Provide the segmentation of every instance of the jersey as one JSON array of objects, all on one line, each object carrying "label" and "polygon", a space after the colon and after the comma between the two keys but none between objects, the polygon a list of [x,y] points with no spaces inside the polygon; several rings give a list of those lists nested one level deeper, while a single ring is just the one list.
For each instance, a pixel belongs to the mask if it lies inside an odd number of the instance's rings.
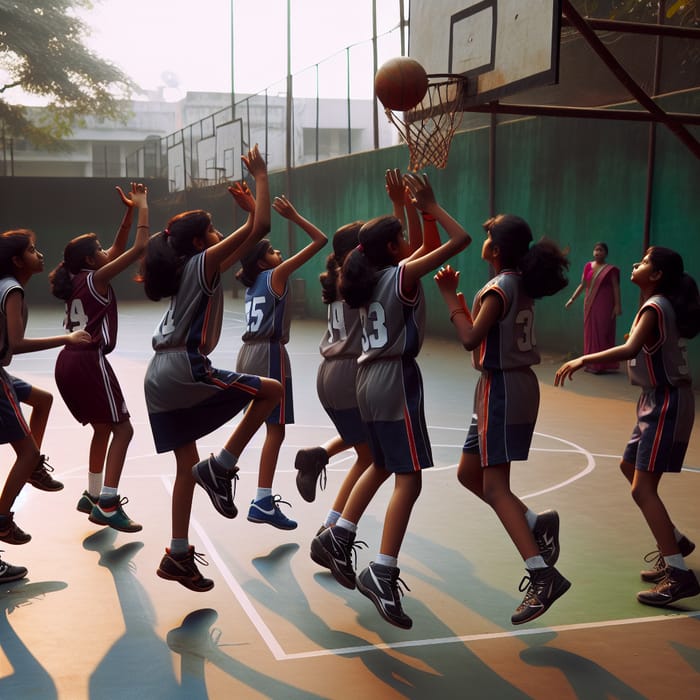
[{"label": "jersey", "polygon": [[662,386],[684,386],[692,384],[687,359],[686,340],[680,336],[677,325],[675,311],[670,301],[662,295],[655,295],[646,300],[636,315],[632,325],[633,330],[643,313],[654,313],[657,320],[659,335],[657,341],[651,346],[644,346],[635,358],[628,361],[628,375],[631,383],[646,389]]},{"label": "jersey", "polygon": [[327,333],[322,337],[319,348],[322,356],[326,359],[335,359],[343,357],[357,358],[361,354],[362,344],[362,329],[359,310],[350,308],[344,301],[334,301],[329,304],[327,309],[328,321]]},{"label": "jersey", "polygon": [[66,301],[64,327],[69,333],[78,330],[84,330],[90,334],[91,342],[75,347],[81,350],[100,349],[105,356],[114,349],[116,343],[118,323],[117,306],[116,298],[112,287],[108,286],[107,292],[104,296],[97,291],[94,285],[94,270],[81,270],[73,279],[73,290],[70,298]]},{"label": "jersey", "polygon": [[251,286],[246,289],[245,300],[246,330],[242,337],[243,342],[258,342],[268,340],[285,344],[289,341],[290,320],[289,306],[287,302],[288,294],[288,284],[281,295],[277,295],[271,287],[272,268],[261,272]]},{"label": "jersey", "polygon": [[400,265],[386,268],[379,272],[370,303],[360,310],[362,325],[362,352],[358,360],[359,365],[380,359],[401,358],[416,358],[423,343],[425,321],[425,300],[422,286],[419,281],[413,298],[407,298],[401,291],[401,283],[404,267]]},{"label": "jersey", "polygon": [[504,270],[489,281],[475,296],[471,313],[476,317],[486,295],[496,293],[502,301],[503,311],[501,318],[492,327],[480,345],[472,354],[472,363],[476,370],[507,370],[527,367],[540,363],[540,355],[536,345],[534,326],[534,301],[523,291],[521,274],[512,270]]},{"label": "jersey", "polygon": [[12,359],[12,354],[9,344],[7,325],[6,306],[7,299],[10,293],[18,289],[22,299],[22,312],[23,328],[26,328],[28,317],[28,310],[25,299],[23,287],[20,284],[13,276],[0,278],[0,366],[5,367],[9,365]]}]

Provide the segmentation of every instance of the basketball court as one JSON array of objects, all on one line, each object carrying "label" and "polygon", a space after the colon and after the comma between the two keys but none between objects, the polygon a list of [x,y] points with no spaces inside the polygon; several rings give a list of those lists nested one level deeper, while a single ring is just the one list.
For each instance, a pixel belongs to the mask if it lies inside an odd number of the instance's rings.
[{"label": "basketball court", "polygon": [[[242,513],[233,521],[219,517],[202,491],[196,491],[190,537],[209,562],[203,573],[216,582],[211,593],[195,593],[154,574],[170,535],[170,495],[174,472],[172,455],[155,455],[143,398],[142,381],[161,307],[151,303],[121,305],[119,344],[111,359],[124,388],[135,431],[119,491],[130,500],[125,510],[145,527],[132,536],[93,525],[74,508],[86,484],[89,429],[79,426],[66,411],[52,381],[56,350],[15,357],[12,372],[54,392],[56,399],[43,449],[66,489],[52,494],[26,487],[16,504],[16,519],[34,538],[24,547],[5,545],[4,558],[29,567],[28,579],[1,587],[0,697],[45,698],[354,698],[358,697],[635,698],[696,698],[700,668],[700,598],[686,599],[666,610],[638,605],[634,594],[644,586],[637,575],[653,543],[617,469],[618,456],[632,426],[636,393],[623,375],[577,376],[571,388],[554,389],[552,381],[558,358],[547,358],[538,369],[543,400],[530,462],[514,464],[514,487],[536,511],[556,507],[562,519],[560,568],[573,586],[542,618],[516,629],[509,618],[522,596],[517,587],[524,572],[517,553],[492,512],[458,485],[455,470],[476,378],[466,353],[452,340],[428,339],[419,358],[425,381],[426,407],[436,466],[427,472],[400,559],[401,575],[410,589],[402,604],[415,623],[408,632],[387,625],[363,595],[343,588],[308,558],[309,547],[349,463],[342,455],[331,462],[327,488],[309,505],[296,492],[293,464],[296,449],[326,441],[334,432],[315,395],[315,376],[323,322],[295,319],[289,349],[293,370],[297,424],[289,427],[273,489],[293,506],[284,510],[300,523],[297,531],[283,532],[245,520],[246,506],[254,492],[262,432],[242,458],[236,501]],[[695,431],[682,475],[664,479],[663,493],[679,526],[695,541],[700,483],[700,441]],[[243,326],[242,300],[228,299],[222,340],[213,357],[216,365],[233,368]],[[365,566],[377,550],[389,486],[385,486],[362,520],[359,538],[369,545],[359,553],[358,566]],[[29,336],[57,333],[59,308],[30,311]],[[221,447],[228,427],[199,442],[201,455]],[[11,449],[3,447],[5,463],[12,459]],[[698,552],[687,560],[698,568]]]}]

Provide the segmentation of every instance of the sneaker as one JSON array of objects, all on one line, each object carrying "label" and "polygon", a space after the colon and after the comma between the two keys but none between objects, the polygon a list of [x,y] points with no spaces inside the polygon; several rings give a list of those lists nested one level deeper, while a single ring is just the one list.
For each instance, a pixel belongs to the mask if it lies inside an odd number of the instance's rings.
[{"label": "sneaker", "polygon": [[[641,579],[647,582],[658,583],[663,579],[666,566],[666,562],[661,552],[657,549],[645,555],[644,560],[649,563],[653,562],[652,568],[640,572]],[[684,558],[690,555],[695,549],[695,543],[689,540],[686,536],[682,536],[678,543],[680,553]]]},{"label": "sneaker", "polygon": [[194,551],[194,547],[190,546],[187,554],[173,555],[167,547],[156,573],[160,578],[176,581],[188,589],[199,592],[205,592],[210,590],[215,586],[213,581],[202,576],[197,567],[197,563],[207,567],[208,563],[203,555]]},{"label": "sneaker", "polygon": [[26,567],[12,565],[0,559],[0,583],[15,581],[26,577],[28,571]]},{"label": "sneaker", "polygon": [[23,544],[27,543],[32,539],[30,535],[19,528],[14,521],[14,513],[10,512],[8,516],[0,516],[0,540],[10,544]]},{"label": "sneaker", "polygon": [[286,517],[281,511],[279,507],[280,503],[290,506],[288,502],[282,500],[278,494],[274,496],[268,496],[258,501],[251,501],[248,513],[247,520],[254,523],[269,524],[279,529],[286,530],[292,530],[297,528],[297,522]]},{"label": "sneaker", "polygon": [[118,531],[130,533],[137,532],[142,530],[142,525],[132,520],[124,511],[122,506],[128,502],[127,497],[121,498],[118,495],[109,499],[99,499],[92,509],[88,519],[92,522],[99,525],[108,526]]},{"label": "sneaker", "polygon": [[398,567],[386,566],[371,562],[369,566],[359,573],[356,581],[357,589],[372,601],[382,617],[388,622],[403,629],[411,629],[413,620],[403,612],[400,600],[404,593],[402,586],[411,591],[399,576],[400,571]]},{"label": "sneaker", "polygon": [[356,549],[367,545],[362,541],[355,542],[355,534],[341,527],[334,526],[327,528],[313,539],[311,545],[311,557],[314,562],[330,570],[336,580],[346,588],[352,589],[356,588],[356,577],[352,559],[356,560]]},{"label": "sneaker", "polygon": [[94,506],[97,504],[99,498],[93,497],[86,489],[81,496],[77,504],[76,509],[80,512],[90,515]]},{"label": "sneaker", "polygon": [[658,606],[664,606],[672,603],[682,598],[692,597],[700,594],[700,585],[694,572],[690,570],[683,570],[670,566],[666,566],[663,573],[663,578],[652,589],[637,593],[637,600],[645,605]]},{"label": "sneaker", "polygon": [[304,449],[298,451],[295,459],[295,467],[298,471],[296,478],[296,482],[298,490],[303,499],[308,502],[313,502],[315,499],[316,481],[321,477],[319,483],[321,490],[325,489],[326,483],[326,465],[328,464],[329,458],[325,449],[321,447],[316,447],[312,448]]},{"label": "sneaker", "polygon": [[538,514],[533,531],[532,531],[541,555],[548,566],[554,566],[558,559],[560,551],[559,536],[559,516],[556,510],[548,510]]},{"label": "sneaker", "polygon": [[27,482],[38,489],[46,491],[58,491],[64,489],[64,484],[54,479],[50,473],[55,470],[48,462],[48,458],[44,455],[40,455],[39,461]]},{"label": "sneaker", "polygon": [[516,625],[525,623],[533,620],[545,613],[553,603],[567,591],[571,585],[569,581],[560,574],[556,568],[551,567],[541,569],[527,570],[528,574],[523,577],[519,586],[520,591],[526,590],[524,598],[511,618],[512,624]]},{"label": "sneaker", "polygon": [[[215,508],[220,514],[229,519],[235,518],[238,512],[233,500],[235,492],[235,483],[238,478],[238,466],[230,470],[226,470],[217,462],[212,454],[209,458],[201,461],[192,468],[192,473],[195,480],[206,492]],[[232,491],[232,481],[234,486]]]}]

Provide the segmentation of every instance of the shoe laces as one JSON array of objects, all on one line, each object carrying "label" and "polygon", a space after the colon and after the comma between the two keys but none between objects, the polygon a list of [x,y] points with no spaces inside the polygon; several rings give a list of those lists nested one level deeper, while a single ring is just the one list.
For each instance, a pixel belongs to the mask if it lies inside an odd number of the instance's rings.
[{"label": "shoe laces", "polygon": [[193,551],[192,554],[192,560],[198,564],[202,566],[208,566],[209,564],[206,559],[204,554],[199,552]]},{"label": "shoe laces", "polygon": [[367,542],[360,540],[356,540],[346,543],[339,539],[339,543],[345,551],[347,560],[353,559],[353,568],[357,570],[357,550],[368,547]]},{"label": "shoe laces", "polygon": [[319,475],[319,487],[321,491],[325,490],[327,482],[327,477],[326,466],[324,465],[321,469],[321,471]]},{"label": "shoe laces", "polygon": [[54,472],[55,470],[52,465],[48,463],[49,457],[46,455],[40,454],[40,458],[35,470],[44,470],[47,472]]},{"label": "shoe laces", "polygon": [[522,578],[518,588],[520,592],[525,591],[525,595],[521,606],[529,605],[533,603],[540,604],[540,593],[545,583],[544,577],[534,577],[530,574],[526,574]]},{"label": "shoe laces", "polygon": [[653,565],[653,570],[658,571],[665,570],[666,566],[665,560],[660,550],[655,550],[648,553],[644,556],[644,561],[648,563],[654,562]]},{"label": "shoe laces", "polygon": [[272,504],[274,509],[281,512],[279,506],[281,504],[291,507],[290,503],[282,499],[281,495],[275,494],[272,498]]}]

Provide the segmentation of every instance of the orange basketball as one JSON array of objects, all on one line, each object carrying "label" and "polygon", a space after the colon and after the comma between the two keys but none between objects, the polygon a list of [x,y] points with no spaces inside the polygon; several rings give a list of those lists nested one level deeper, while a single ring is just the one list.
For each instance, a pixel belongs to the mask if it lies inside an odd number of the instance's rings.
[{"label": "orange basketball", "polygon": [[396,57],[385,62],[377,71],[374,82],[376,95],[385,108],[392,110],[403,111],[411,109],[421,102],[428,90],[428,77],[424,68],[418,61],[409,57]]}]

